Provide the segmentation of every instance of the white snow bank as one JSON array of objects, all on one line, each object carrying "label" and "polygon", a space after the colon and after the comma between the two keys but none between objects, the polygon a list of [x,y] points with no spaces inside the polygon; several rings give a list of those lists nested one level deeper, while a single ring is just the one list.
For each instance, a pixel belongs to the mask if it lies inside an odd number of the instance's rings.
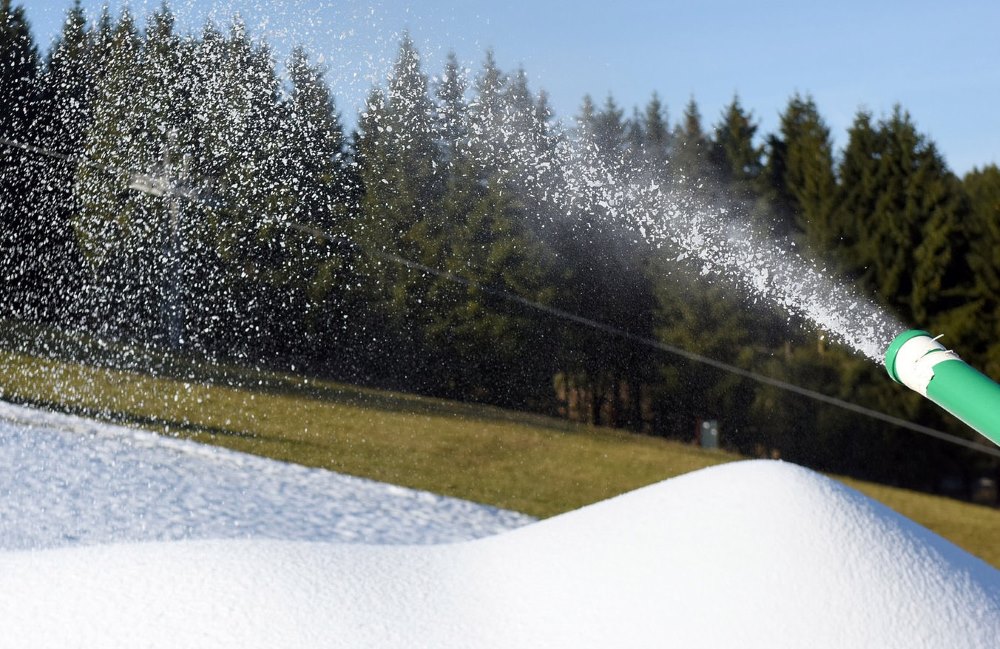
[{"label": "white snow bank", "polygon": [[36,549],[99,543],[204,539],[267,538],[284,540],[419,544],[473,539],[529,523],[531,517],[469,502],[316,469],[312,469],[142,431],[0,402],[0,549]]},{"label": "white snow bank", "polygon": [[1000,573],[930,532],[856,492],[808,470],[778,462],[757,461],[725,465],[682,476],[586,508],[499,535],[461,543],[418,546],[353,545],[279,541],[200,541],[98,546],[0,553],[0,642],[19,647],[426,647],[567,647],[766,647],[995,648],[1000,634]]}]

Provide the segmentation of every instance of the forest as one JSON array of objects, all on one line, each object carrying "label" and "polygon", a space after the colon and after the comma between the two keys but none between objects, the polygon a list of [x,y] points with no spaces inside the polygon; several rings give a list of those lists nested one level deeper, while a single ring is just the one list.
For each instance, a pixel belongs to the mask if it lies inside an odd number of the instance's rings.
[{"label": "forest", "polygon": [[888,379],[883,368],[832,343],[818,330],[679,260],[670,246],[654,246],[611,221],[598,204],[558,213],[491,160],[489,133],[498,122],[535,142],[582,141],[609,166],[638,170],[655,186],[674,187],[720,207],[736,222],[811,259],[907,324],[942,333],[972,365],[997,378],[1000,370],[1000,169],[990,164],[958,177],[902,105],[882,116],[859,110],[839,150],[818,107],[809,94],[791,94],[775,133],[761,133],[753,113],[736,98],[713,120],[706,120],[690,97],[675,119],[655,92],[645,106],[628,109],[607,98],[584,97],[576,116],[558,117],[523,69],[502,71],[489,51],[471,75],[452,54],[442,70],[427,70],[412,39],[403,35],[392,70],[347,128],[322,66],[299,47],[279,63],[270,44],[253,37],[239,21],[181,34],[167,5],[146,17],[106,11],[90,22],[78,2],[69,8],[61,35],[47,52],[40,52],[22,8],[0,2],[0,317],[208,358],[547,414],[691,441],[701,420],[718,420],[723,445],[749,455],[785,458],[815,468],[934,491],[945,476],[997,475],[1000,465],[988,457],[664,351],[655,341],[970,439],[975,434]]}]

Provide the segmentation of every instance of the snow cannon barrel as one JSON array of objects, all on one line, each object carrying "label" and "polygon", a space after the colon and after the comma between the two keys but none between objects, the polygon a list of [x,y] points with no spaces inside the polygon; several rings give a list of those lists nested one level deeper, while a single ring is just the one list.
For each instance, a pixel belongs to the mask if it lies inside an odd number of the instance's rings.
[{"label": "snow cannon barrel", "polygon": [[947,349],[926,331],[908,330],[898,335],[888,347],[885,357],[886,368],[891,378],[905,385],[934,402],[1000,447],[1000,385],[961,360],[957,354]]}]

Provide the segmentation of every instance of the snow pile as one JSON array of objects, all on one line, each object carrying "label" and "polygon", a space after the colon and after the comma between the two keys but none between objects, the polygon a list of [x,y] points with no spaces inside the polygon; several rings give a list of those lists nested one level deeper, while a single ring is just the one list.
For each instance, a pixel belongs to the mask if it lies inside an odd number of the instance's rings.
[{"label": "snow pile", "polygon": [[36,549],[85,544],[202,539],[272,538],[284,540],[422,544],[473,539],[534,521],[524,515],[433,494],[281,462],[75,417],[0,403],[0,549]]},{"label": "snow pile", "polygon": [[679,477],[564,515],[479,540],[435,545],[348,544],[281,540],[210,540],[86,546],[0,553],[0,618],[4,625],[0,646],[35,647],[435,647],[767,647],[995,647],[1000,634],[1000,573],[930,532],[856,492],[811,471],[780,462],[754,461],[720,466]]}]

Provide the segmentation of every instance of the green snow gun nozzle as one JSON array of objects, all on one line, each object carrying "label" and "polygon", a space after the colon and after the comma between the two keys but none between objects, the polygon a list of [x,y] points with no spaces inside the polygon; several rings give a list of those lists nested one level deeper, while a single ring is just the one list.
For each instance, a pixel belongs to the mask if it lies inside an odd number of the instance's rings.
[{"label": "green snow gun nozzle", "polygon": [[886,350],[885,363],[889,376],[934,402],[1000,447],[1000,385],[961,360],[957,354],[947,349],[926,331],[908,330],[898,335]]}]

